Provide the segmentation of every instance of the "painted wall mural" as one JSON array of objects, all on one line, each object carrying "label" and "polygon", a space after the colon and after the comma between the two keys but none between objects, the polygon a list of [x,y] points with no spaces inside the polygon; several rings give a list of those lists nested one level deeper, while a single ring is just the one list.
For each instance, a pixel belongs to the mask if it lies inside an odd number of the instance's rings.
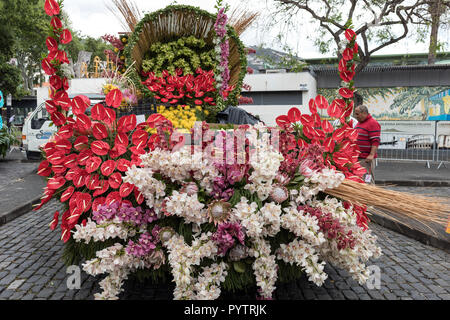
[{"label": "painted wall mural", "polygon": [[[364,104],[368,106],[370,113],[378,120],[427,120],[429,116],[433,116],[446,114],[450,114],[450,87],[397,87],[393,88],[358,88],[357,91],[364,99]],[[338,95],[336,89],[318,89],[318,93],[322,95],[330,101]]]}]

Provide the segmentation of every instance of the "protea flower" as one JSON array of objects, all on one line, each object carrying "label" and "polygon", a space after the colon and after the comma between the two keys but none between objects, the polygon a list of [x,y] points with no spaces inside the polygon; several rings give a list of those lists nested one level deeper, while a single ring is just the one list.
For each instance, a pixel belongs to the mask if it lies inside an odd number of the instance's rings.
[{"label": "protea flower", "polygon": [[208,214],[210,223],[214,223],[216,225],[219,223],[227,220],[230,214],[230,212],[231,204],[222,200],[216,200],[212,202],[211,202],[208,207]]},{"label": "protea flower", "polygon": [[190,182],[183,186],[183,188],[179,191],[183,193],[187,193],[187,195],[191,196],[197,193],[198,193],[199,190],[197,184],[194,182]]},{"label": "protea flower", "polygon": [[172,237],[175,233],[174,229],[170,227],[164,227],[159,230],[159,235],[158,233],[159,238],[162,243],[165,243],[172,238]]},{"label": "protea flower", "polygon": [[238,261],[244,259],[248,257],[248,249],[246,246],[239,244],[237,245],[229,251],[229,257],[231,261]]},{"label": "protea flower", "polygon": [[285,201],[289,196],[289,192],[288,192],[287,188],[281,185],[277,184],[278,185],[274,185],[270,195],[271,199],[277,203],[281,203]]}]

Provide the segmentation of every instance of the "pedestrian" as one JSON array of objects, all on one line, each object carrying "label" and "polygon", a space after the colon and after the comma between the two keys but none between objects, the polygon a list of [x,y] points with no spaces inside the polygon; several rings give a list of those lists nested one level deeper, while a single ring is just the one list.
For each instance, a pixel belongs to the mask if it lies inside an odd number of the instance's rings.
[{"label": "pedestrian", "polygon": [[375,184],[375,177],[374,173],[375,167],[375,160],[377,157],[377,152],[380,142],[381,126],[369,113],[367,106],[361,105],[355,108],[354,115],[358,122],[356,129],[358,133],[357,141],[357,145],[360,152],[358,161],[367,170],[367,174],[364,177],[365,182],[368,183]]}]

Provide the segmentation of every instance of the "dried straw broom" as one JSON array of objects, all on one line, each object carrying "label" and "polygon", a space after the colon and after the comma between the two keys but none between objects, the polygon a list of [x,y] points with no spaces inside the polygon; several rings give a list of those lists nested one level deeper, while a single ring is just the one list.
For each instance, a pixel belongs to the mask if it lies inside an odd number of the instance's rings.
[{"label": "dried straw broom", "polygon": [[259,17],[260,13],[258,12],[251,12],[246,9],[240,8],[241,7],[236,7],[231,13],[229,17],[229,23],[235,30],[239,37],[246,29],[248,29],[253,22]]},{"label": "dried straw broom", "polygon": [[106,5],[106,6],[118,19],[127,32],[133,32],[136,25],[141,19],[141,16],[136,4],[129,0],[111,0],[114,6]]},{"label": "dried straw broom", "polygon": [[447,199],[435,197],[427,197],[401,192],[390,190],[367,184],[355,182],[347,179],[337,188],[325,190],[325,193],[357,204],[361,204],[375,207],[381,209],[390,211],[415,220],[423,224],[431,222],[442,225],[446,225],[450,212],[450,207],[444,203]]}]

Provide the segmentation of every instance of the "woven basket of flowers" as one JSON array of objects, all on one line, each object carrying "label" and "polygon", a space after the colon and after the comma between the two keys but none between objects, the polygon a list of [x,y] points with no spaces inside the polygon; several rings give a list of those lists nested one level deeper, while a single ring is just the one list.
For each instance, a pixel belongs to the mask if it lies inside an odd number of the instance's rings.
[{"label": "woven basket of flowers", "polygon": [[[137,24],[129,38],[129,44],[125,50],[126,64],[130,69],[130,75],[138,88],[147,96],[153,97],[165,104],[199,106],[209,111],[212,116],[226,105],[237,105],[247,64],[245,48],[234,29],[226,23],[226,15],[220,13],[216,15],[192,6],[178,5],[173,5],[152,13],[146,14],[142,20]],[[214,122],[213,116],[207,120]]]}]

